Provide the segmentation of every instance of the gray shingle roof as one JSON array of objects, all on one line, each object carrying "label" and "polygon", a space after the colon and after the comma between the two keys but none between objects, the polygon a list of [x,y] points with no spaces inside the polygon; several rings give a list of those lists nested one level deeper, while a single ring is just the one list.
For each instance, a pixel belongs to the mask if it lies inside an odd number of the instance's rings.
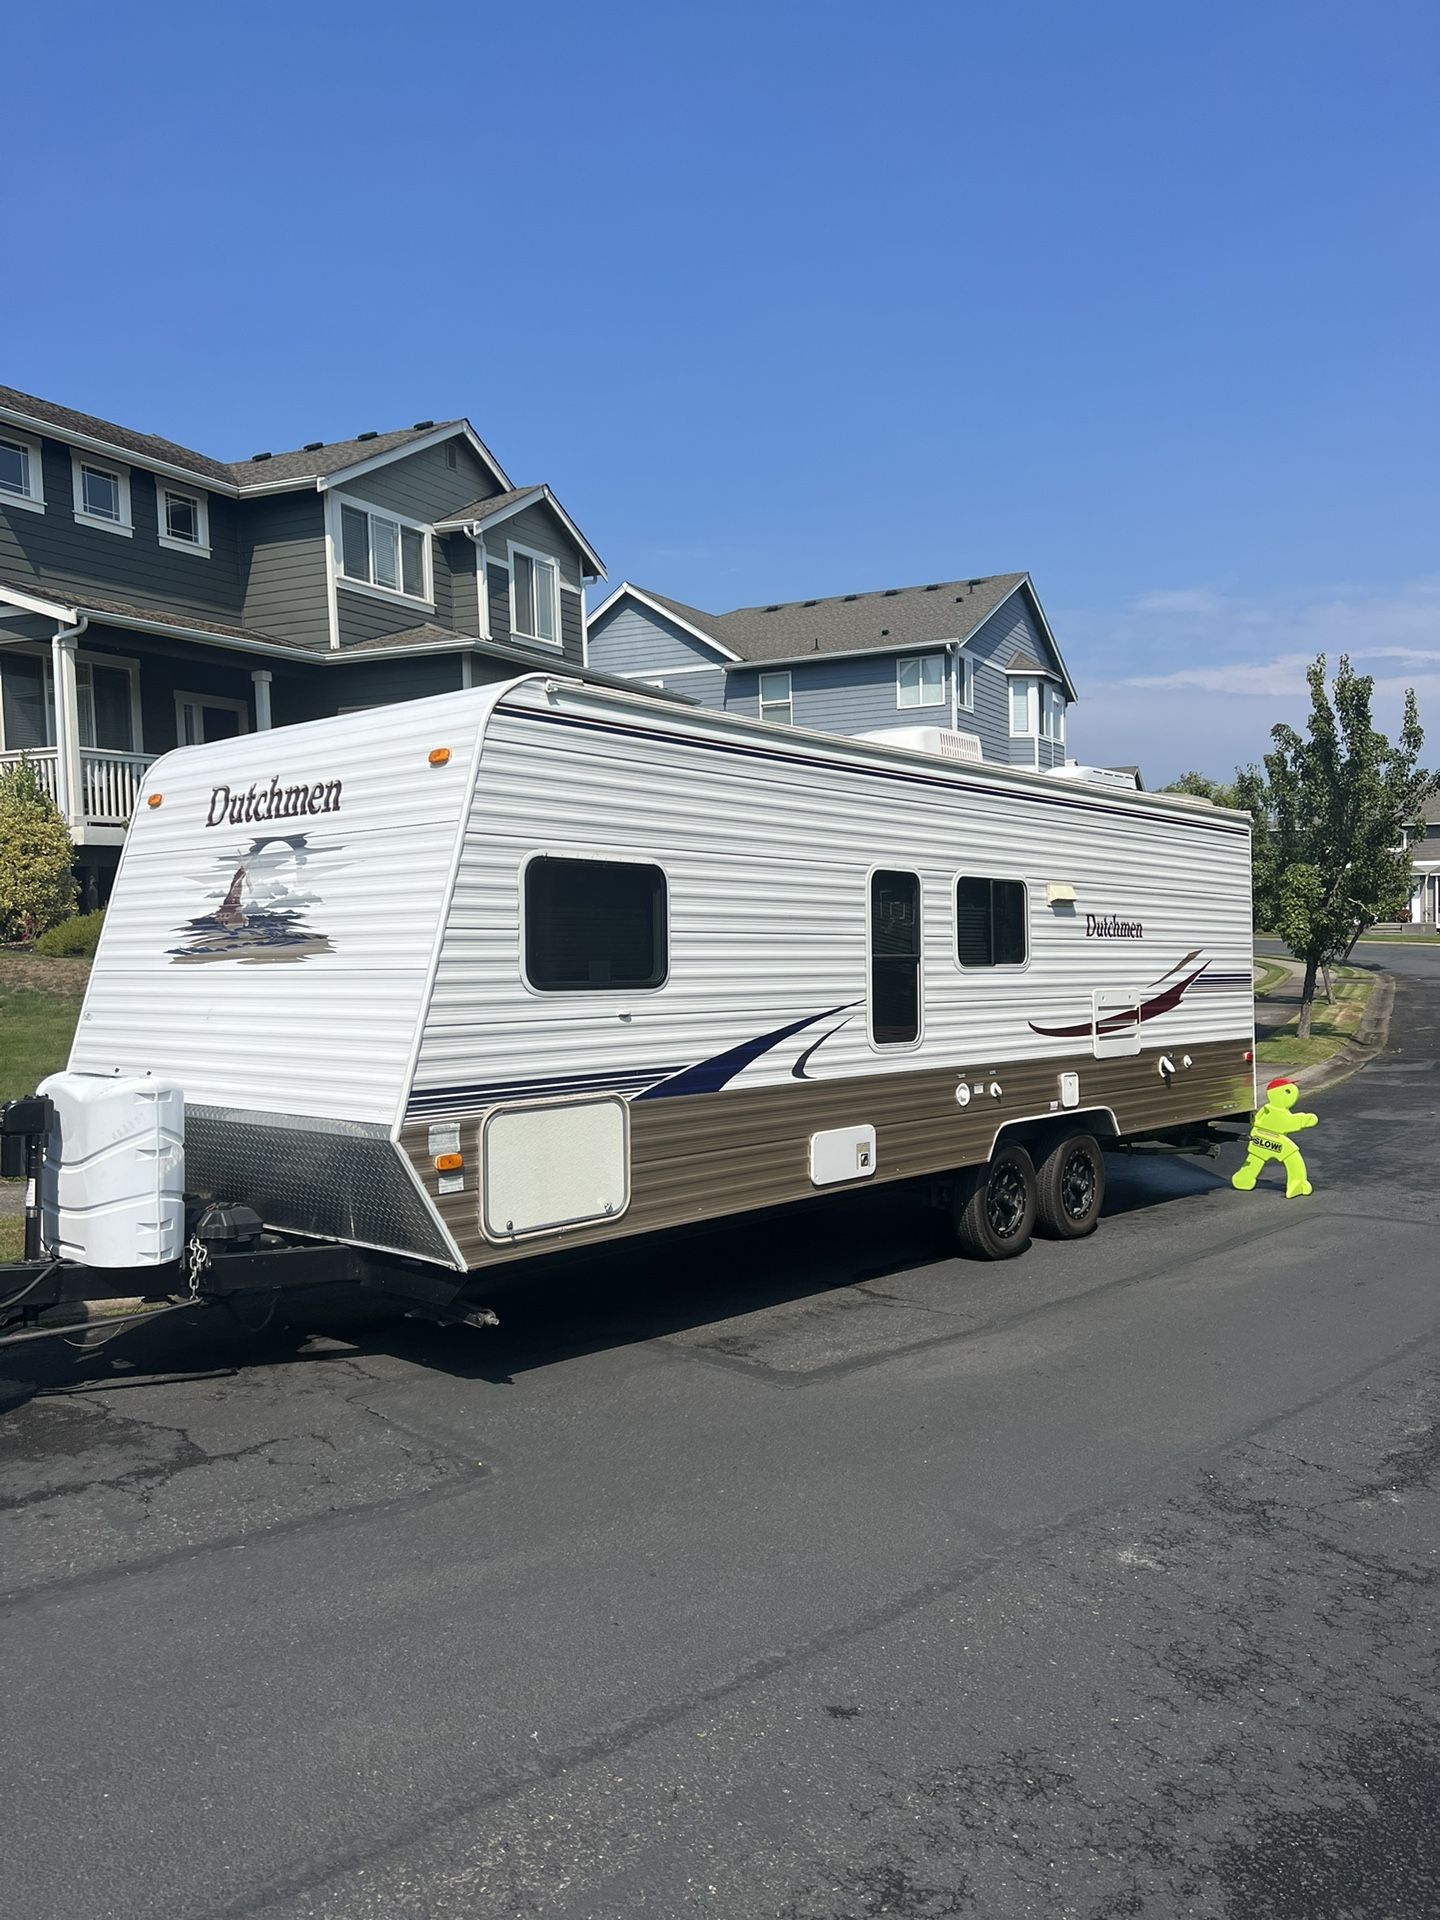
[{"label": "gray shingle roof", "polygon": [[284,647],[301,655],[328,651],[328,639],[323,637],[313,645],[231,623],[204,611],[131,602],[96,592],[89,584],[67,581],[48,574],[41,582],[32,577],[0,577],[0,587],[11,587],[18,591],[78,608],[82,613],[108,615],[122,622],[135,621],[191,632],[199,632],[274,647]]},{"label": "gray shingle roof", "polygon": [[62,431],[101,441],[142,459],[180,467],[203,478],[244,487],[317,478],[401,447],[441,428],[459,428],[466,423],[456,419],[329,443],[306,449],[270,454],[263,458],[223,462],[159,436],[138,432],[107,420],[76,411],[8,387],[0,386],[0,405]]},{"label": "gray shingle roof", "polygon": [[516,502],[530,496],[542,499],[544,492],[543,485],[535,484],[529,486],[515,487],[446,511],[443,524],[464,521],[483,521],[514,506]]},{"label": "gray shingle roof", "polygon": [[645,588],[644,593],[749,662],[785,659],[815,653],[823,655],[906,647],[966,638],[1027,577],[1019,572],[988,577],[765,606],[745,607],[720,615],[706,613]]},{"label": "gray shingle roof", "polygon": [[270,454],[263,458],[230,463],[226,475],[241,487],[317,477],[333,473],[378,455],[396,450],[441,428],[463,426],[462,420],[434,422],[428,427],[404,429],[326,444],[310,449]]},{"label": "gray shingle roof", "polygon": [[5,386],[0,386],[0,405],[67,432],[102,441],[146,459],[184,468],[194,474],[229,483],[234,478],[231,466],[158,436],[137,432],[108,421],[76,411]]}]

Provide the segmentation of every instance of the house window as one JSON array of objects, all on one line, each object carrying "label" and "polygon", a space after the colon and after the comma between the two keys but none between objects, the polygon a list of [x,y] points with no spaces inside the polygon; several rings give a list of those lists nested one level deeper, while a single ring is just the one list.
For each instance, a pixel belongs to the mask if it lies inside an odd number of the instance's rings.
[{"label": "house window", "polygon": [[426,528],[368,508],[347,503],[340,506],[340,562],[342,578],[351,583],[429,603],[431,598],[429,572],[429,540]]},{"label": "house window", "polygon": [[955,910],[956,955],[961,967],[972,968],[1024,965],[1027,957],[1027,892],[1024,882],[963,875],[956,883]]},{"label": "house window", "polygon": [[[127,753],[140,749],[136,665],[131,662],[107,661],[92,655],[76,660],[76,684],[79,744],[83,749]],[[56,737],[50,660],[16,653],[6,657],[0,671],[0,749],[53,749]]]},{"label": "house window", "polygon": [[912,708],[943,705],[945,700],[945,664],[943,655],[934,654],[900,659],[897,664],[897,707]]},{"label": "house window", "polygon": [[920,917],[920,880],[910,872],[876,871],[870,878],[870,1032],[875,1045],[909,1045],[918,1040],[920,1029],[921,936]]},{"label": "house window", "polygon": [[759,718],[777,724],[793,725],[792,681],[790,671],[760,673],[758,682]]},{"label": "house window", "polygon": [[663,984],[668,968],[666,877],[659,868],[648,864],[539,856],[528,862],[524,877],[525,974],[530,986],[541,991],[618,991],[655,988]]},{"label": "house window", "polygon": [[209,554],[208,502],[203,496],[159,486],[158,491],[159,521],[159,538],[161,546]]},{"label": "house window", "polygon": [[558,570],[553,558],[511,545],[510,549],[511,567],[511,627],[513,636],[557,644],[559,640],[558,597]]},{"label": "house window", "polygon": [[249,707],[245,701],[225,696],[214,696],[177,692],[175,696],[177,745],[186,746],[236,737],[250,731]]},{"label": "house window", "polygon": [[1065,701],[1061,689],[1035,675],[1010,676],[1010,731],[1013,736],[1038,736],[1057,743],[1063,741]]},{"label": "house window", "polygon": [[124,468],[114,468],[72,455],[75,518],[79,523],[127,535],[132,534],[129,472]]},{"label": "house window", "polygon": [[0,439],[0,499],[6,504],[14,504],[43,511],[43,465],[39,443],[28,439],[6,437]]},{"label": "house window", "polygon": [[959,710],[970,712],[974,710],[974,687],[975,661],[963,651],[956,654],[955,659],[957,678],[957,706]]},{"label": "house window", "polygon": [[132,676],[128,669],[81,661],[76,669],[80,744],[87,748],[125,752],[134,751]]}]

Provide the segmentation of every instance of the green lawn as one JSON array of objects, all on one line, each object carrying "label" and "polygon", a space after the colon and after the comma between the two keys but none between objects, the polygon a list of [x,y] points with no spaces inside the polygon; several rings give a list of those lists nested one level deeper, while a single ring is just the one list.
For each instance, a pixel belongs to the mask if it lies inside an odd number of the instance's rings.
[{"label": "green lawn", "polygon": [[[7,949],[0,951],[0,1101],[30,1093],[45,1076],[65,1066],[89,965],[73,960],[49,960]],[[0,1214],[0,1261],[20,1258],[23,1246],[23,1222],[20,1215]]]},{"label": "green lawn", "polygon": [[1296,1067],[1308,1066],[1329,1059],[1354,1036],[1375,983],[1374,976],[1360,968],[1332,968],[1336,999],[1332,1006],[1318,995],[1313,1009],[1311,1037],[1303,1041],[1296,1037],[1299,1014],[1255,1046],[1259,1063]]},{"label": "green lawn", "polygon": [[39,1080],[65,1066],[83,993],[87,964],[70,960],[49,960],[8,950],[0,951],[0,1101],[32,1092]]}]

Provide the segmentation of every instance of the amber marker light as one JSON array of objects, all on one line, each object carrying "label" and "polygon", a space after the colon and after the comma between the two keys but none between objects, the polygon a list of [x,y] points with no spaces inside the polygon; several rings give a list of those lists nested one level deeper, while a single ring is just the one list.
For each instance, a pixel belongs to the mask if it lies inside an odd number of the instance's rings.
[{"label": "amber marker light", "polygon": [[153,809],[159,807],[162,803],[163,796],[159,793],[152,793],[147,798],[147,806]]},{"label": "amber marker light", "polygon": [[463,1167],[463,1156],[459,1153],[445,1153],[435,1157],[433,1163],[436,1170],[442,1172],[446,1172],[458,1170]]},{"label": "amber marker light", "polygon": [[432,748],[428,756],[429,764],[433,766],[442,766],[448,763],[451,756],[450,749],[443,747]]}]

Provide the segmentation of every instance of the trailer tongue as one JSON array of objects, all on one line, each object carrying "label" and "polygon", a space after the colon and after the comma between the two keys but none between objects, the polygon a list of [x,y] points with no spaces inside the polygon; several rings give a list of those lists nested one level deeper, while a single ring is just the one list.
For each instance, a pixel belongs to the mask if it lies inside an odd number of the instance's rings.
[{"label": "trailer tongue", "polygon": [[160,1084],[61,1073],[50,1077],[36,1094],[0,1105],[0,1176],[26,1180],[23,1259],[0,1266],[0,1346],[75,1333],[72,1322],[41,1324],[41,1315],[58,1307],[139,1297],[141,1308],[105,1317],[106,1336],[184,1308],[237,1307],[248,1300],[265,1320],[282,1301],[303,1305],[306,1297],[352,1288],[357,1297],[392,1301],[397,1311],[449,1325],[479,1328],[498,1324],[493,1310],[460,1302],[466,1278],[341,1243],[308,1240],[265,1229],[259,1215],[242,1202],[184,1192],[183,1099],[178,1089]]}]

